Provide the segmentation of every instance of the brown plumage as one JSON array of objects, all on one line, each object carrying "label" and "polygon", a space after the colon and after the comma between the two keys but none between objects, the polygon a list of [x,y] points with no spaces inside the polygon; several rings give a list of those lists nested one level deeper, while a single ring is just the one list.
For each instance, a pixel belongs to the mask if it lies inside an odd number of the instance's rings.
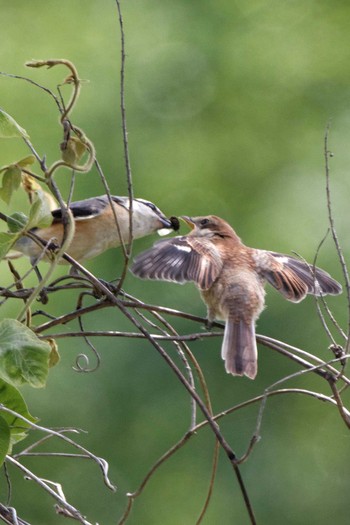
[{"label": "brown plumage", "polygon": [[266,281],[276,288],[286,299],[298,303],[308,294],[321,295],[342,293],[341,285],[325,272],[293,257],[277,253],[246,247],[228,223],[216,216],[194,218],[183,217],[193,230],[187,235],[159,241],[150,249],[140,254],[135,260],[131,270],[136,275],[141,278],[173,281],[181,284],[190,281],[195,282],[208,309],[208,322],[218,319],[225,320],[225,329],[222,347],[222,357],[225,362],[226,371],[234,375],[245,375],[251,379],[255,378],[257,371],[257,351],[255,335],[255,323],[264,307],[265,292],[264,287]]}]

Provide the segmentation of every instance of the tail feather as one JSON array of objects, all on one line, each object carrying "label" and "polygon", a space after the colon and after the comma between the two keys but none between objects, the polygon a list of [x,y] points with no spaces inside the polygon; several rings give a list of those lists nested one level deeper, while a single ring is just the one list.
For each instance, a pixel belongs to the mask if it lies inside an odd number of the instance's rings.
[{"label": "tail feather", "polygon": [[226,372],[235,375],[241,376],[245,375],[251,379],[255,379],[257,372],[257,348],[255,334],[255,326],[253,321],[249,324],[242,320],[235,321],[231,319],[226,320],[224,336],[222,346],[222,357],[225,362],[225,366]]}]

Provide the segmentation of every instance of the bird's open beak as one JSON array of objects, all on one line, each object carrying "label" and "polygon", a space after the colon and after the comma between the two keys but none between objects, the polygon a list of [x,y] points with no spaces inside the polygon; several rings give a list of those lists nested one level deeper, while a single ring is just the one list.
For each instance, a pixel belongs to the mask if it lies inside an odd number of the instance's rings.
[{"label": "bird's open beak", "polygon": [[192,231],[195,227],[195,224],[191,218],[187,216],[180,216],[180,219],[184,220],[186,223],[190,228]]}]

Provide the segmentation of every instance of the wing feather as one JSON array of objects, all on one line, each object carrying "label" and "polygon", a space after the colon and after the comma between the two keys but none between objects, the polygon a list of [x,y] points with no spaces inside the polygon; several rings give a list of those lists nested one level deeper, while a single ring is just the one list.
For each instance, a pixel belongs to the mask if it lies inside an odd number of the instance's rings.
[{"label": "wing feather", "polygon": [[204,239],[199,240],[185,236],[179,236],[169,239],[159,241],[150,249],[142,253],[136,257],[131,268],[132,273],[141,278],[170,281],[180,283],[191,281],[195,282],[201,290],[206,290],[211,286],[218,276],[222,267],[222,262],[218,251],[212,243]]},{"label": "wing feather", "polygon": [[[86,220],[97,216],[101,214],[108,204],[108,199],[105,195],[100,197],[94,197],[87,199],[79,201],[72,202],[69,207],[73,215],[76,220]],[[54,220],[52,222],[57,223],[62,221],[62,212],[61,208],[59,208],[51,211]]]},{"label": "wing feather", "polygon": [[314,267],[299,259],[278,253],[259,250],[255,250],[255,257],[262,276],[273,286],[290,301],[297,302],[301,301],[307,294],[312,294],[317,296],[329,294],[334,295],[340,294],[342,290],[342,286],[326,272],[318,267]]}]

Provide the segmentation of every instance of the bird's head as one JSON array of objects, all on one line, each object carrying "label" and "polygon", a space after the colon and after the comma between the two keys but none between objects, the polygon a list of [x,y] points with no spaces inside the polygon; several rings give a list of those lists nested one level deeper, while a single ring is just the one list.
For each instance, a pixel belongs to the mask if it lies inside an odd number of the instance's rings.
[{"label": "bird's head", "polygon": [[[172,231],[176,231],[180,228],[176,217],[167,218],[157,206],[151,202],[147,200],[139,198],[133,198],[133,218],[134,234],[135,238],[145,236],[157,231],[161,235],[167,234]],[[125,197],[125,201],[123,204],[126,209],[129,209],[129,199]]]},{"label": "bird's head", "polygon": [[191,229],[190,236],[203,237],[212,237],[217,236],[222,238],[227,237],[234,238],[238,238],[236,234],[230,225],[226,221],[219,217],[212,215],[207,216],[194,217],[184,216],[179,217],[184,220],[188,225]]}]

